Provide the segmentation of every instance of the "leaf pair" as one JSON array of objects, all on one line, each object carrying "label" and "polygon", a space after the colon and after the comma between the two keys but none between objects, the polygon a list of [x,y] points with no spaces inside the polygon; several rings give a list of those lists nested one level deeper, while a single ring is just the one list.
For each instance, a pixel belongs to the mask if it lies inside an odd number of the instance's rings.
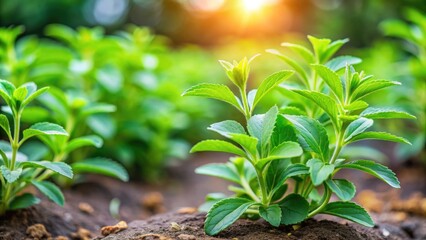
[{"label": "leaf pair", "polygon": [[259,215],[274,226],[278,226],[281,224],[294,224],[302,221],[308,216],[309,204],[302,196],[295,194],[290,194],[278,204],[267,206],[266,207],[247,199],[241,198],[229,198],[218,201],[209,211],[205,222],[205,232],[209,235],[215,235],[217,234],[240,218],[250,207],[258,207]]}]

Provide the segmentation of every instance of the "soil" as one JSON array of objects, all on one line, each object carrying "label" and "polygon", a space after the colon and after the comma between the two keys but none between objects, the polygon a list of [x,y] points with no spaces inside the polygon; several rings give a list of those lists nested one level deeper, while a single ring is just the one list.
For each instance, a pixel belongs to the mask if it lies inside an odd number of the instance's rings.
[{"label": "soil", "polygon": [[[171,168],[167,174],[167,181],[157,184],[125,183],[109,178],[97,176],[89,176],[84,181],[64,191],[66,202],[64,207],[57,206],[45,199],[38,205],[28,209],[9,213],[0,220],[0,240],[19,239],[46,239],[65,236],[71,239],[88,239],[100,235],[100,229],[104,226],[112,226],[123,220],[129,223],[129,228],[117,234],[129,234],[142,229],[137,226],[143,227],[142,232],[156,233],[160,226],[166,236],[177,238],[180,234],[195,235],[197,240],[203,235],[202,226],[204,215],[187,215],[181,213],[191,213],[193,208],[199,206],[204,200],[206,194],[212,192],[227,192],[228,182],[212,177],[196,175],[193,170],[198,166],[211,162],[225,162],[229,156],[221,154],[200,154],[178,166]],[[375,234],[383,240],[385,234],[391,234],[384,238],[389,239],[394,236],[398,236],[402,239],[426,239],[426,217],[426,199],[422,196],[426,196],[426,170],[415,165],[398,169],[397,174],[401,181],[401,189],[394,190],[380,181],[365,174],[352,171],[344,172],[345,176],[356,183],[359,194],[356,200],[366,206],[370,212],[376,213],[376,219],[379,223],[376,229],[367,229],[361,228],[357,225],[342,225],[335,222],[310,220],[302,224],[301,228],[296,231],[288,228],[273,229],[261,221],[254,222],[241,220],[218,237],[226,239],[233,234],[237,234],[238,239],[247,239],[242,231],[257,229],[254,233],[259,234],[264,230],[269,239],[290,239],[298,239],[344,239],[342,238],[321,238],[326,230],[331,234],[339,234],[347,239],[359,239],[344,235],[354,231],[364,239],[370,239],[370,235],[362,234]],[[164,231],[170,228],[171,222],[191,226],[197,226],[199,230],[193,233],[186,230],[177,235],[167,235]],[[109,209],[110,201],[115,198],[120,200],[119,220],[112,217]],[[180,209],[181,214],[173,214],[159,215],[144,221],[131,221],[137,219],[146,219],[154,215],[165,212],[172,212]],[[423,211],[421,207],[424,202],[425,214],[421,217]],[[373,189],[375,192],[361,191],[364,189]],[[185,239],[192,239],[185,235],[180,238]],[[262,235],[258,235],[257,239],[264,239]],[[313,237],[307,234],[316,234],[317,238]]]},{"label": "soil", "polygon": [[170,213],[168,214],[158,215],[148,220],[133,221],[126,230],[98,239],[107,240],[117,240],[122,239],[137,240],[160,239],[164,240],[169,239],[189,240],[194,239],[225,239],[254,240],[269,239],[267,240],[290,239],[323,240],[353,240],[370,239],[374,240],[385,239],[426,239],[426,221],[420,221],[415,218],[406,220],[414,226],[410,231],[399,224],[382,222],[378,224],[373,228],[364,227],[356,224],[340,223],[334,221],[310,219],[304,222],[297,228],[286,226],[275,228],[263,220],[254,221],[241,219],[215,237],[206,236],[203,229],[205,214],[200,213],[196,214],[188,214]]}]

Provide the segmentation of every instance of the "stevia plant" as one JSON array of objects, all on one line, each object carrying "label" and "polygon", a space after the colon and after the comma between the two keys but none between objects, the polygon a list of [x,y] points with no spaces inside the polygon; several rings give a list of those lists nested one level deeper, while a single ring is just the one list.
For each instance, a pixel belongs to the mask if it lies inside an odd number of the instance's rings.
[{"label": "stevia plant", "polygon": [[[318,76],[316,85],[309,82],[305,86],[313,86],[312,90],[289,89],[293,92],[306,98],[301,106],[319,112],[309,115],[301,112],[280,114],[276,105],[264,114],[253,115],[255,107],[263,97],[292,75],[292,71],[285,70],[275,73],[263,80],[258,88],[247,93],[247,84],[250,62],[246,59],[232,64],[225,61],[220,61],[231,81],[238,88],[239,98],[226,85],[214,84],[199,84],[187,90],[183,96],[199,96],[211,98],[226,102],[240,111],[246,119],[245,127],[232,119],[210,125],[209,129],[218,133],[233,142],[218,140],[205,140],[192,147],[192,152],[207,151],[225,152],[237,155],[224,164],[208,164],[196,169],[196,173],[214,176],[228,180],[237,185],[229,188],[235,194],[228,198],[221,195],[209,195],[210,205],[205,223],[205,232],[209,235],[216,235],[242,216],[253,217],[261,217],[274,226],[295,224],[319,214],[335,215],[370,227],[374,225],[372,219],[362,207],[350,201],[354,197],[356,190],[354,184],[348,180],[334,177],[341,169],[356,169],[370,174],[396,188],[400,187],[398,179],[390,169],[371,160],[360,160],[350,161],[341,157],[341,152],[348,144],[367,139],[375,139],[408,143],[406,139],[384,132],[366,131],[376,119],[402,117],[413,117],[405,112],[376,108],[367,108],[368,104],[361,99],[377,90],[399,84],[388,80],[377,80],[356,71],[342,58],[334,64],[343,66],[343,73],[321,64],[316,64],[312,74]],[[321,84],[325,84],[330,91],[322,93],[317,90]],[[334,202],[330,202],[333,193],[341,200]],[[295,183],[292,189],[288,187],[291,180]]]},{"label": "stevia plant", "polygon": [[[36,137],[59,136],[68,136],[68,133],[60,126],[56,124],[45,122],[36,123],[25,130],[21,131],[21,121],[22,113],[27,105],[29,104],[36,98],[47,91],[48,87],[42,88],[37,90],[37,86],[33,83],[26,83],[16,88],[13,84],[4,80],[0,80],[0,96],[10,109],[12,124],[10,124],[8,116],[0,113],[0,126],[5,134],[8,142],[2,141],[0,145],[0,153],[1,157],[0,166],[1,195],[0,210],[0,215],[2,215],[8,210],[13,210],[27,207],[37,203],[41,200],[29,193],[20,194],[27,186],[32,185],[51,200],[60,205],[64,205],[64,197],[59,188],[54,184],[45,180],[50,176],[54,174],[58,174],[68,178],[73,178],[73,173],[71,167],[65,163],[45,160],[37,161],[29,161],[27,156],[19,152],[20,147],[30,139]],[[33,154],[37,154],[37,149],[35,149]]]},{"label": "stevia plant", "polygon": [[[24,124],[32,124],[42,121],[48,121],[64,126],[69,135],[39,136],[38,139],[28,141],[23,144],[21,150],[32,161],[39,160],[43,158],[50,158],[55,162],[66,162],[71,165],[75,173],[96,173],[115,177],[125,181],[129,178],[127,173],[121,165],[106,158],[88,158],[88,148],[81,149],[89,146],[100,148],[103,144],[103,139],[96,135],[90,134],[85,123],[87,119],[101,115],[103,116],[115,111],[115,106],[90,100],[78,87],[82,87],[77,79],[74,90],[69,90],[65,92],[55,88],[40,96],[37,100],[42,103],[28,105],[22,110],[21,119]],[[52,85],[52,79],[58,79],[54,82],[58,87],[70,88],[69,80],[73,78],[67,74],[66,65],[72,58],[70,51],[64,47],[60,47],[50,42],[33,37],[25,37],[18,39],[19,35],[23,33],[23,27],[16,27],[12,28],[0,28],[0,76],[9,79],[11,83],[19,85],[28,81],[35,81],[44,85]],[[1,110],[12,114],[11,107],[5,106]],[[64,184],[66,178],[58,178],[56,182]],[[45,173],[47,178],[53,173]],[[58,80],[67,80],[69,81],[64,83]],[[70,179],[65,183],[73,183]],[[45,143],[40,144],[40,140]]]}]

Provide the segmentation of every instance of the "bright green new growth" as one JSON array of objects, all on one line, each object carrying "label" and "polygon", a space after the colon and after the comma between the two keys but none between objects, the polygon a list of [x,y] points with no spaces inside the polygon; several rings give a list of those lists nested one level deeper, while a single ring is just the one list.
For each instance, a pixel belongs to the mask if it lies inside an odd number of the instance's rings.
[{"label": "bright green new growth", "polygon": [[[332,41],[309,37],[314,50],[293,44],[283,44],[302,56],[304,65],[274,50],[268,50],[278,56],[294,69],[302,84],[290,86],[282,83],[292,75],[294,71],[282,71],[273,74],[262,81],[259,87],[247,93],[246,89],[250,62],[245,59],[233,64],[222,61],[229,77],[239,90],[239,98],[227,86],[218,84],[199,84],[187,90],[183,96],[201,96],[220,100],[229,103],[245,115],[246,127],[232,120],[212,124],[209,129],[232,141],[214,140],[202,141],[194,146],[190,152],[207,151],[225,152],[237,155],[224,164],[208,164],[197,169],[196,173],[214,176],[228,180],[238,185],[228,188],[236,194],[230,198],[214,195],[208,196],[209,202],[202,207],[209,208],[205,225],[205,230],[208,235],[215,235],[230,225],[243,215],[250,217],[260,216],[274,226],[296,224],[317,214],[328,214],[338,216],[371,227],[374,223],[366,211],[361,206],[349,201],[355,196],[355,185],[346,179],[335,179],[335,174],[342,169],[356,169],[370,174],[384,181],[393,187],[399,188],[399,183],[394,173],[388,168],[370,160],[358,160],[352,161],[340,158],[340,153],[348,144],[365,139],[374,139],[408,143],[404,138],[381,132],[365,131],[373,125],[374,119],[391,118],[415,118],[411,115],[394,109],[369,108],[363,98],[379,90],[400,83],[384,80],[377,80],[356,71],[349,64],[360,63],[360,59],[349,56],[330,58],[347,40]],[[264,114],[253,115],[253,110],[262,98],[279,85],[290,95],[290,104],[279,110],[276,105]],[[287,194],[288,181],[294,181],[294,191]],[[338,197],[340,201],[329,203],[332,193]]]},{"label": "bright green new growth", "polygon": [[35,137],[41,138],[52,136],[68,136],[68,133],[61,126],[47,122],[37,123],[26,129],[21,132],[21,120],[22,114],[26,106],[33,100],[48,90],[48,88],[42,88],[37,90],[37,86],[33,83],[27,83],[17,88],[12,84],[4,80],[0,80],[0,96],[11,110],[12,126],[7,115],[0,114],[0,126],[8,138],[9,142],[2,141],[0,145],[0,153],[1,157],[0,166],[1,195],[0,208],[0,215],[3,215],[7,210],[11,210],[25,208],[41,201],[31,194],[27,193],[18,195],[24,188],[32,184],[42,193],[51,200],[60,205],[64,205],[64,197],[59,189],[55,184],[45,181],[47,177],[54,174],[58,174],[68,178],[73,178],[73,173],[71,167],[63,162],[41,161],[30,161],[27,156],[19,152],[20,147],[29,139]]}]

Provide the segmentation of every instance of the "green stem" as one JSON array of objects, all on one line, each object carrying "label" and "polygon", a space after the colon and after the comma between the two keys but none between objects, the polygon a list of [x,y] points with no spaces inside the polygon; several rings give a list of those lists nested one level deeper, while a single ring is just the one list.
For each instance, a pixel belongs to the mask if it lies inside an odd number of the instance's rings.
[{"label": "green stem", "polygon": [[321,212],[328,203],[331,197],[331,192],[324,184],[324,195],[321,201],[321,203],[316,209],[312,211],[308,214],[308,218],[310,218]]},{"label": "green stem", "polygon": [[259,184],[260,189],[261,187],[262,196],[261,200],[262,204],[267,205],[269,204],[269,196],[268,196],[265,182],[264,177],[262,172],[257,169],[256,170],[257,176]]},{"label": "green stem", "polygon": [[250,186],[246,179],[243,177],[241,177],[240,180],[241,180],[241,184],[244,189],[249,196],[254,200],[257,202],[261,202],[261,201],[254,192],[252,188]]},{"label": "green stem", "polygon": [[337,159],[343,146],[343,135],[344,131],[342,130],[337,134],[336,145],[333,154],[329,162],[331,164],[333,164]]},{"label": "green stem", "polygon": [[[11,162],[9,167],[10,171],[13,171],[15,167],[16,159],[19,146],[19,138],[20,124],[20,120],[21,112],[19,111],[14,111],[14,130],[13,141],[11,144],[12,149],[12,153]],[[14,184],[12,183],[8,183],[10,184],[4,184],[6,185],[4,193],[2,196],[2,199],[0,209],[0,214],[4,214],[8,207],[10,200],[11,193],[13,189]]]},{"label": "green stem", "polygon": [[250,119],[251,115],[251,110],[250,110],[247,98],[246,89],[244,88],[239,90],[241,91],[240,92],[243,104],[244,112],[244,114],[247,122]]}]

